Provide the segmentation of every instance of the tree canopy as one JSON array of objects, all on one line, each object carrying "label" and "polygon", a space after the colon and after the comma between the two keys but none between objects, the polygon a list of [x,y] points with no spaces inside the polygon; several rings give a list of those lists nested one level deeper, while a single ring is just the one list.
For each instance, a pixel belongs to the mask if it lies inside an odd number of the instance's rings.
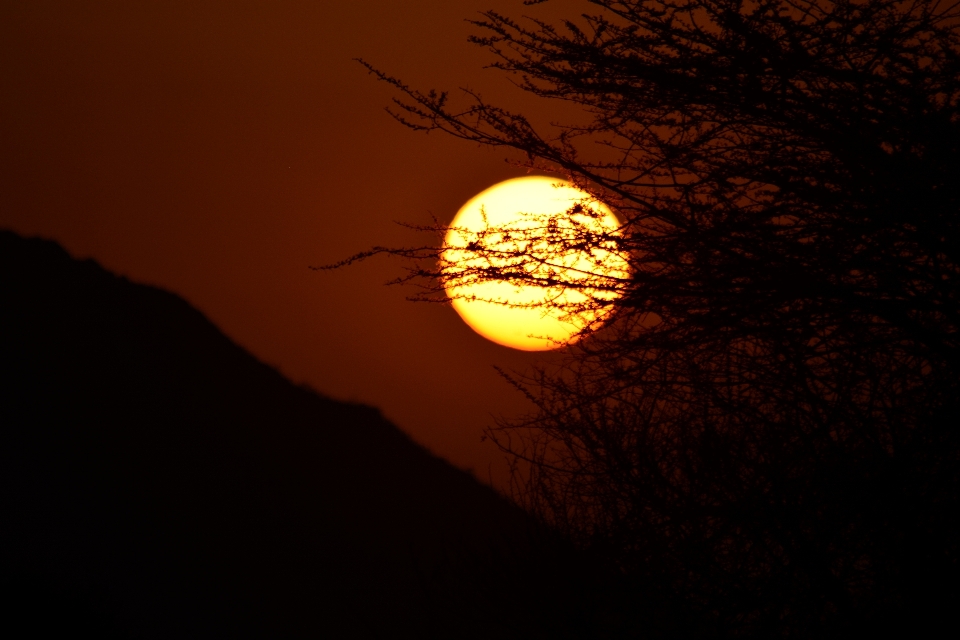
[{"label": "tree canopy", "polygon": [[[645,613],[642,627],[733,636],[820,636],[913,621],[956,597],[957,557],[958,435],[952,423],[960,396],[960,234],[960,35],[956,2],[877,0],[592,0],[592,12],[558,23],[484,12],[473,41],[495,53],[496,64],[530,94],[579,106],[583,120],[540,130],[527,118],[466,91],[462,104],[445,92],[421,92],[368,65],[400,91],[392,113],[407,126],[517,151],[520,166],[564,177],[614,209],[622,224],[616,233],[600,233],[548,218],[503,242],[503,230],[488,229],[470,245],[476,256],[504,258],[473,269],[447,263],[435,246],[388,250],[415,260],[406,279],[419,282],[430,299],[451,285],[491,279],[587,291],[585,306],[605,311],[606,324],[567,352],[565,363],[513,378],[536,402],[537,411],[523,420],[500,423],[490,434],[517,459],[517,499],[614,568],[627,602],[668,598],[675,622],[658,628]],[[553,253],[573,249],[615,251],[630,271],[568,279],[541,266]],[[617,629],[631,629],[630,614],[609,613]]]}]

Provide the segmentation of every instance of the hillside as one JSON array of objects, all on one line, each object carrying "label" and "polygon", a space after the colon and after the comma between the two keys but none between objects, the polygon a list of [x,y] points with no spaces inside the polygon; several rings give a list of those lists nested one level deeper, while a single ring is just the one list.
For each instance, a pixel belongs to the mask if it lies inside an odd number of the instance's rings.
[{"label": "hillside", "polygon": [[[491,490],[418,446],[371,408],[334,401],[294,385],[231,342],[199,312],[173,294],[115,276],[91,261],[76,261],[54,243],[0,231],[0,466],[2,470],[0,571],[12,598],[6,600],[5,624],[21,625],[21,637],[56,637],[86,628],[105,638],[314,637],[509,637],[523,626],[508,609],[523,587],[515,580],[504,581],[502,593],[490,595],[489,580],[518,562],[504,559],[524,536],[523,516]],[[536,605],[527,595],[524,612]]]}]

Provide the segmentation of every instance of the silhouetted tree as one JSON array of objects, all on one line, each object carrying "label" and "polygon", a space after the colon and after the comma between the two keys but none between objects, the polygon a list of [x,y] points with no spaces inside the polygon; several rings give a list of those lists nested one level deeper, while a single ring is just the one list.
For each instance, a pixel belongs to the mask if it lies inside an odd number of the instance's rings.
[{"label": "silhouetted tree", "polygon": [[[654,624],[655,613],[631,620],[630,607],[665,598],[688,617],[659,629],[719,636],[806,637],[867,632],[870,626],[918,625],[957,601],[958,444],[960,328],[958,205],[960,200],[960,40],[957,5],[928,0],[763,0],[591,1],[597,13],[557,24],[487,12],[475,23],[485,35],[475,37],[530,94],[581,106],[586,122],[539,130],[526,117],[489,104],[472,91],[464,107],[453,106],[447,93],[422,93],[368,66],[402,92],[393,114],[409,126],[521,152],[523,167],[560,174],[615,209],[623,226],[609,235],[547,217],[527,230],[491,229],[474,235],[470,249],[486,263],[453,264],[434,246],[385,251],[415,259],[407,278],[425,287],[423,297],[436,299],[446,285],[493,279],[588,293],[587,301],[563,310],[603,309],[608,322],[569,350],[565,363],[514,378],[539,408],[526,421],[502,423],[490,433],[517,460],[516,487],[519,501],[616,569],[621,609],[610,606],[611,629]],[[630,265],[630,273],[567,274],[550,256],[570,251],[614,251]]]}]

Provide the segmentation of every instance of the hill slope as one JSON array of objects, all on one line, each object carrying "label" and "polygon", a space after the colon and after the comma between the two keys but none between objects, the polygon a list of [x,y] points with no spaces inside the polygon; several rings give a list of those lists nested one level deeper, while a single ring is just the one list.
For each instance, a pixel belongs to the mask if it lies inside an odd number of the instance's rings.
[{"label": "hill slope", "polygon": [[[490,489],[419,447],[370,408],[332,401],[291,383],[232,343],[197,311],[175,295],[112,275],[91,261],[75,261],[53,243],[0,232],[0,503],[0,570],[16,594],[6,613],[41,636],[91,626],[102,636],[157,638],[224,637],[502,637],[496,612],[470,610],[472,575],[463,575],[461,559],[483,554],[495,541],[519,537],[523,517]],[[446,565],[448,589],[424,585]]]}]

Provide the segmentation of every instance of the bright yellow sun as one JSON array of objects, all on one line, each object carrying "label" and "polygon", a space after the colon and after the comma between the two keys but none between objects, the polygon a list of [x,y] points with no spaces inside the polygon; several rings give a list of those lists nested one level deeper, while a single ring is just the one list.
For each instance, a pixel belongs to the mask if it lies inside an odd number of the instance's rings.
[{"label": "bright yellow sun", "polygon": [[[476,195],[459,210],[446,235],[441,260],[448,294],[456,311],[471,328],[491,341],[520,350],[537,351],[555,349],[576,341],[581,330],[602,321],[603,311],[591,300],[610,300],[618,296],[615,287],[592,287],[599,281],[604,285],[628,276],[627,263],[609,242],[601,241],[588,249],[571,247],[571,239],[588,234],[614,236],[619,223],[609,208],[568,183],[547,177],[522,177],[501,182]],[[580,286],[541,286],[484,279],[483,271],[490,268],[562,283],[575,283]],[[582,208],[578,214],[574,208],[578,203]]]}]

